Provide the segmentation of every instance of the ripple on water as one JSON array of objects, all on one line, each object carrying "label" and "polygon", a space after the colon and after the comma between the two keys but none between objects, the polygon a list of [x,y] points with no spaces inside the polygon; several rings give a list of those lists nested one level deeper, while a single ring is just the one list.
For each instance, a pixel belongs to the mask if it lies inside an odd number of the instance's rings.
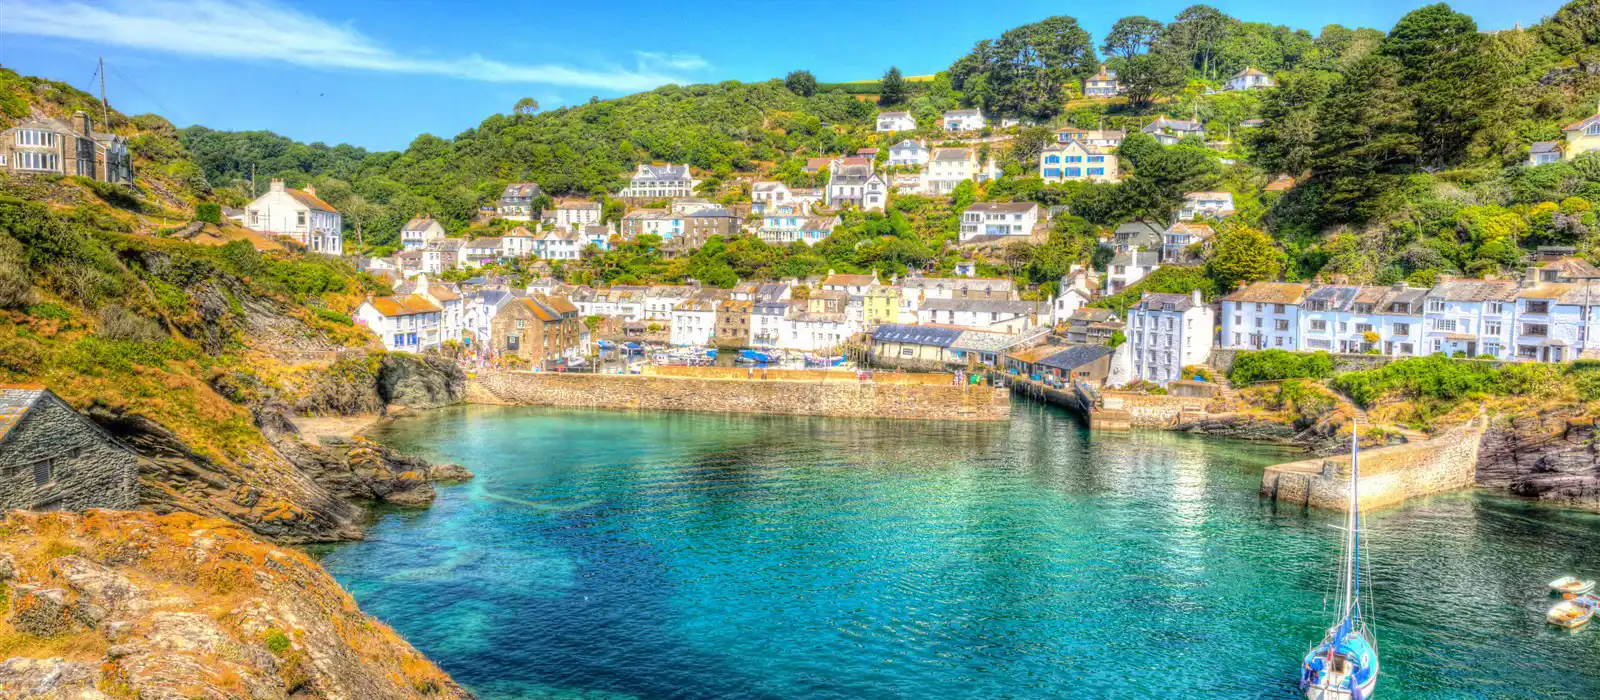
[{"label": "ripple on water", "polygon": [[[480,476],[468,485],[444,488],[432,510],[383,516],[367,542],[330,548],[324,563],[368,610],[388,622],[484,698],[1099,697],[1291,697],[1298,659],[1327,623],[1336,567],[1337,519],[1275,509],[1255,496],[1261,466],[1286,457],[1270,448],[1162,433],[1089,434],[1060,412],[1019,405],[1010,424],[974,426],[801,418],[644,414],[478,407],[430,412],[394,422],[379,437],[400,447],[463,464]],[[1600,634],[1559,632],[1543,624],[1544,582],[1567,570],[1600,575],[1600,519],[1479,494],[1454,494],[1371,515],[1366,525],[1384,669],[1380,697],[1600,698],[1600,666],[1572,661],[1600,658]]]}]

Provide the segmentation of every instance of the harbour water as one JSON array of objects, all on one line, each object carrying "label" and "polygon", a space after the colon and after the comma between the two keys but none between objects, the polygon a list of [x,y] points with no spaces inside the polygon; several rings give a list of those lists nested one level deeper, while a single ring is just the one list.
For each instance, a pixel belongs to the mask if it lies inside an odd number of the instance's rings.
[{"label": "harbour water", "polygon": [[[1337,516],[1275,510],[1256,494],[1262,466],[1295,457],[1276,448],[1150,431],[1091,434],[1063,411],[1023,404],[1010,422],[992,425],[468,407],[426,412],[381,427],[375,437],[432,459],[459,462],[479,475],[469,484],[443,488],[433,509],[384,512],[365,541],[317,550],[325,566],[360,602],[483,698],[792,698],[1293,697],[1299,660],[1331,620],[1338,552]],[[1383,671],[1379,698],[1600,698],[1600,628],[1567,633],[1546,625],[1544,582],[1568,571],[1600,576],[1600,515],[1555,509],[1488,494],[1464,491],[1368,515],[1366,538]]]}]

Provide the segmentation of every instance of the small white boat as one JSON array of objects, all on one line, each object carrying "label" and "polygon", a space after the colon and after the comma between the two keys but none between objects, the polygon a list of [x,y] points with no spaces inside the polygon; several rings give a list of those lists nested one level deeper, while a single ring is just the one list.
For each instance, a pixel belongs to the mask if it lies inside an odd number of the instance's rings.
[{"label": "small white boat", "polygon": [[1549,587],[1553,592],[1561,594],[1582,595],[1592,592],[1596,584],[1593,580],[1583,581],[1571,576],[1564,576],[1548,583]]},{"label": "small white boat", "polygon": [[1569,629],[1575,629],[1588,623],[1595,614],[1595,608],[1594,604],[1583,599],[1572,599],[1559,602],[1548,611],[1547,620],[1550,624]]}]

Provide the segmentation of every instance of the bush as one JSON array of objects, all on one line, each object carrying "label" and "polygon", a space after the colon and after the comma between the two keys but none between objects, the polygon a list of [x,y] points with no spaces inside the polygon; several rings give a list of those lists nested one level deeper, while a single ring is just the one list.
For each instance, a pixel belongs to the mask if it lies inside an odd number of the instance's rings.
[{"label": "bush", "polygon": [[221,225],[222,221],[222,213],[220,204],[204,202],[196,205],[195,220],[216,225]]},{"label": "bush", "polygon": [[1322,379],[1331,376],[1333,372],[1332,358],[1322,350],[1309,354],[1299,354],[1277,349],[1268,350],[1241,353],[1236,357],[1228,375],[1231,382],[1242,385],[1260,382],[1299,378]]},{"label": "bush", "polygon": [[113,303],[102,307],[99,314],[98,336],[111,340],[121,340],[137,342],[156,342],[166,337],[158,323],[135,313],[118,304]]},{"label": "bush", "polygon": [[[1554,369],[1551,365],[1521,364],[1498,367],[1483,362],[1454,360],[1440,355],[1403,359],[1372,370],[1344,374],[1334,380],[1334,386],[1359,405],[1370,408],[1387,395],[1397,393],[1414,400],[1427,400],[1452,404],[1475,394],[1499,395],[1503,396],[1531,394],[1543,387]],[[1579,369],[1575,365],[1569,372]]]},{"label": "bush", "polygon": [[351,326],[355,323],[350,316],[322,308],[312,307],[310,309],[315,316],[321,319],[347,326]]},{"label": "bush", "polygon": [[131,188],[110,183],[102,182],[81,176],[74,176],[73,180],[89,189],[105,202],[112,206],[137,212],[142,210],[143,206],[141,200]]}]

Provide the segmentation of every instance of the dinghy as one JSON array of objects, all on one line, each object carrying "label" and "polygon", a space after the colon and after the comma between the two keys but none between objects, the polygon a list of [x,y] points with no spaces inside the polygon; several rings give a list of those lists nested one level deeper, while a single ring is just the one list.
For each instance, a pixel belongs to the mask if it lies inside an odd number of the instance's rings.
[{"label": "dinghy", "polygon": [[1304,658],[1299,686],[1308,700],[1365,700],[1371,697],[1378,678],[1379,662],[1374,636],[1364,619],[1360,591],[1360,519],[1358,489],[1359,461],[1356,426],[1352,423],[1351,469],[1343,548],[1344,558],[1341,567],[1342,586],[1339,617],[1326,633],[1322,641],[1312,647]]},{"label": "dinghy", "polygon": [[1550,624],[1569,629],[1575,629],[1588,623],[1596,612],[1595,600],[1591,595],[1564,600],[1558,603],[1547,612],[1547,620]]},{"label": "dinghy", "polygon": [[1564,576],[1550,582],[1548,585],[1552,592],[1560,594],[1582,595],[1592,592],[1596,584],[1593,580],[1583,581],[1571,576]]}]

